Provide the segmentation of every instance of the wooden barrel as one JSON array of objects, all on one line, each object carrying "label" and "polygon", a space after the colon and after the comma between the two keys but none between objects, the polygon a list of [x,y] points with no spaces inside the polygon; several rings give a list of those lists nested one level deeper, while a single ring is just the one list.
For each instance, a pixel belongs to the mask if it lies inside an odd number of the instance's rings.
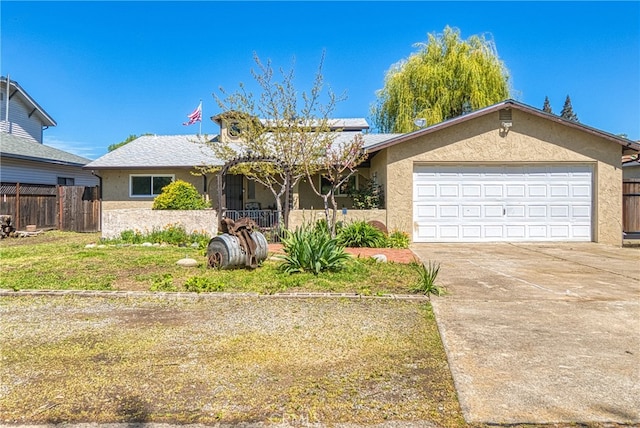
[{"label": "wooden barrel", "polygon": [[[207,250],[208,265],[211,267],[227,269],[246,266],[247,258],[246,252],[242,248],[238,237],[225,233],[212,238],[209,242]],[[268,243],[264,235],[261,232],[255,231],[251,233],[251,238],[256,245],[255,256],[257,262],[259,263],[265,260],[268,255]]]}]

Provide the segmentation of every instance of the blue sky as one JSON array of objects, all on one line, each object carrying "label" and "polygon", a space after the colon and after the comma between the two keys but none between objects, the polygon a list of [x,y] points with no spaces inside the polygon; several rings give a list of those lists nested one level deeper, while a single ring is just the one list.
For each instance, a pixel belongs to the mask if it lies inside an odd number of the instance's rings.
[{"label": "blue sky", "polygon": [[426,41],[428,33],[441,32],[446,25],[459,28],[464,39],[474,34],[488,33],[494,39],[498,52],[510,72],[513,98],[541,109],[545,96],[549,96],[554,112],[559,114],[568,94],[581,123],[616,134],[625,133],[631,139],[640,140],[640,2],[428,2],[336,1],[314,2],[231,2],[209,1],[185,2],[81,2],[20,2],[3,0],[1,4],[1,74],[17,81],[59,124],[45,131],[45,143],[92,159],[102,156],[110,144],[121,142],[131,134],[185,134],[198,132],[198,125],[183,126],[186,116],[203,100],[203,133],[214,134],[220,130],[209,118],[220,111],[212,96],[221,87],[233,92],[241,81],[254,89],[251,73],[253,51],[276,67],[295,68],[297,89],[308,89],[325,50],[324,80],[336,93],[346,92],[348,99],[337,106],[335,117],[369,117],[369,110],[390,66],[416,51],[414,44]]}]

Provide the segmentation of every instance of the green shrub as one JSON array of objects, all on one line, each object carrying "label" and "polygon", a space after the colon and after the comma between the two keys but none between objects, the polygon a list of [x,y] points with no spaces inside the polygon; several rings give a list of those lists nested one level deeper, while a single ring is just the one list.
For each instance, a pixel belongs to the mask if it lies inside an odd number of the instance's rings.
[{"label": "green shrub", "polygon": [[338,243],[346,247],[366,247],[377,248],[386,247],[386,237],[380,230],[364,221],[356,221],[354,222],[342,227],[337,237]]},{"label": "green shrub", "polygon": [[177,180],[172,182],[163,188],[161,194],[155,198],[152,209],[157,210],[198,210],[210,207],[210,203],[206,201],[198,192],[194,185],[182,180]]},{"label": "green shrub", "polygon": [[152,279],[152,284],[149,291],[167,291],[174,292],[178,290],[173,283],[173,278],[171,274],[166,274],[162,275],[158,275]]},{"label": "green shrub", "polygon": [[409,236],[406,232],[400,231],[394,231],[387,237],[386,242],[386,246],[389,248],[395,248],[404,249],[409,248],[410,240]]},{"label": "green shrub", "polygon": [[422,293],[426,295],[434,294],[439,296],[445,294],[445,289],[435,283],[438,274],[440,269],[440,263],[429,261],[428,264],[411,263],[411,266],[414,267],[418,275],[418,279],[414,287],[411,291],[415,293]]},{"label": "green shrub", "polygon": [[184,286],[185,290],[195,292],[208,292],[223,291],[225,288],[225,284],[220,281],[216,281],[212,278],[195,276],[190,278],[185,282]]},{"label": "green shrub", "polygon": [[305,272],[310,272],[316,275],[323,271],[338,271],[342,269],[350,256],[344,251],[344,247],[339,244],[335,238],[331,238],[328,232],[321,227],[315,227],[306,226],[299,227],[293,232],[288,231],[285,238],[282,241],[285,254],[277,257],[284,261],[280,266],[281,270],[288,273]]},{"label": "green shrub", "polygon": [[156,243],[162,243],[174,245],[190,245],[196,243],[200,249],[206,248],[211,238],[206,232],[195,232],[188,234],[182,225],[176,224],[167,224],[162,229],[154,228],[149,232],[143,233],[138,230],[126,230],[121,233],[119,239],[101,239],[101,243],[113,243],[140,244],[145,242]]},{"label": "green shrub", "polygon": [[363,210],[381,208],[383,204],[383,200],[382,187],[378,185],[372,180],[359,189],[355,189],[354,187],[350,188],[348,194],[352,198],[353,208]]}]

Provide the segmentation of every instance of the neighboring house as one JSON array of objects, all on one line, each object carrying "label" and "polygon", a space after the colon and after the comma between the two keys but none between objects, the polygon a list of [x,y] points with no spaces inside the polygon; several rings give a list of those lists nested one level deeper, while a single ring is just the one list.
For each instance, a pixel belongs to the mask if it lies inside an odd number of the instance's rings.
[{"label": "neighboring house", "polygon": [[[7,77],[1,77],[0,84],[0,180],[3,184],[13,183],[44,185],[77,185],[94,186],[98,184],[98,179],[88,171],[81,168],[91,160],[43,144],[43,131],[52,126],[56,126],[56,122],[37,104],[17,82],[10,80],[7,89]],[[8,101],[8,116],[7,113],[7,99]]]},{"label": "neighboring house", "polygon": [[[638,153],[625,155],[622,158],[623,180],[628,181],[626,180],[632,181],[631,180],[640,182],[640,157]],[[640,144],[640,142],[637,143]]]},{"label": "neighboring house", "polygon": [[[371,180],[382,186],[386,209],[378,210],[375,216],[386,223],[388,229],[407,231],[414,242],[570,241],[591,241],[620,245],[622,241],[622,179],[621,154],[639,152],[639,144],[573,121],[569,121],[515,101],[507,101],[407,134],[362,134],[370,157],[359,169],[355,185]],[[209,196],[217,208],[215,176],[196,176],[194,166],[221,163],[197,136],[144,136],[85,166],[103,178],[103,212],[125,208],[149,208],[164,182],[180,178],[194,183],[200,192]],[[268,208],[273,204],[273,196],[244,177],[227,176],[226,207],[232,209],[255,207]],[[294,210],[321,209],[321,199],[311,193],[308,183],[301,181],[294,190]],[[347,138],[367,130],[368,126],[363,119],[335,119],[334,126],[342,130],[338,138]],[[237,131],[222,115],[212,118],[221,128],[220,135],[211,139],[211,143],[239,138]],[[349,209],[350,199],[341,195],[338,203]]]}]

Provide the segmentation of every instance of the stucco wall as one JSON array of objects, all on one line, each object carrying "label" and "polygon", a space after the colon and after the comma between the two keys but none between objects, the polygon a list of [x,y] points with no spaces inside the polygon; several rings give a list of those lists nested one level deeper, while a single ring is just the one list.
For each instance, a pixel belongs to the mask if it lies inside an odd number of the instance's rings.
[{"label": "stucco wall", "polygon": [[[377,210],[352,210],[348,209],[345,216],[340,209],[338,212],[337,217],[337,221],[348,223],[355,221],[368,221],[377,220],[387,225],[387,211],[379,209]],[[309,223],[313,223],[319,220],[323,220],[325,215],[323,210],[294,210],[290,212],[289,221],[289,229],[293,230],[297,227]]]},{"label": "stucco wall", "polygon": [[462,165],[481,164],[485,165],[508,164],[591,164],[594,172],[593,226],[593,241],[621,246],[622,232],[622,174],[620,166],[621,147],[612,142],[572,128],[513,109],[512,114],[512,127],[506,135],[501,130],[498,112],[491,113],[385,149],[388,163],[387,170],[386,206],[390,211],[388,227],[403,230],[412,235],[413,231],[412,201],[413,197],[413,171],[415,165]]}]

